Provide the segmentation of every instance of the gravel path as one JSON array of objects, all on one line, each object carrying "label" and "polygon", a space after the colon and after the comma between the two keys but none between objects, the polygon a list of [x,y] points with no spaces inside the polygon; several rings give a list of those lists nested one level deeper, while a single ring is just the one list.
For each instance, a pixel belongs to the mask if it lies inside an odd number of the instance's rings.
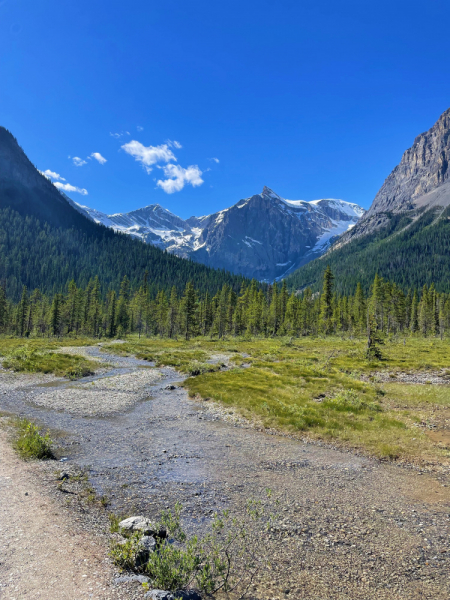
[{"label": "gravel path", "polygon": [[[67,401],[58,400],[58,395],[73,392],[70,387],[56,388],[34,385],[29,377],[13,388],[6,374],[6,389],[0,372],[0,409],[25,414],[58,432],[61,451],[67,459],[63,467],[89,466],[89,477],[99,494],[107,494],[117,513],[142,513],[152,518],[179,500],[183,505],[183,519],[189,530],[199,532],[205,529],[214,511],[220,508],[240,509],[246,498],[260,496],[267,487],[283,495],[282,519],[272,534],[277,537],[279,550],[273,558],[272,568],[251,592],[254,600],[281,598],[321,600],[448,600],[450,593],[449,569],[450,565],[450,499],[448,474],[421,473],[314,444],[308,444],[249,428],[227,411],[208,408],[210,403],[190,400],[179,384],[183,378],[170,369],[141,369],[141,362],[121,357],[112,377],[76,384],[80,393],[90,384],[94,389],[91,407],[85,402],[80,412],[73,411]],[[113,413],[108,395],[127,394],[129,401],[118,400]],[[153,385],[145,378],[147,373],[156,373]],[[144,402],[136,400],[145,391],[149,400]],[[99,349],[87,349],[88,353],[98,353]],[[104,356],[109,363],[117,357]]]},{"label": "gravel path", "polygon": [[26,463],[18,459],[7,440],[5,432],[0,431],[0,599],[5,600],[80,600],[84,598],[99,600],[122,600],[142,597],[142,591],[114,585],[115,571],[107,555],[108,548],[106,536],[100,537],[87,524],[87,518],[82,519],[65,508],[61,500],[53,498],[55,478],[50,472],[55,468],[37,463]]}]

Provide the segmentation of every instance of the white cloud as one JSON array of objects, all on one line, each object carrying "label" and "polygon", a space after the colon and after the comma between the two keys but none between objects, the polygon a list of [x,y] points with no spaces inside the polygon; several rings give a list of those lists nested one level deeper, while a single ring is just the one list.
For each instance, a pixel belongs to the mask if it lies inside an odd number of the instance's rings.
[{"label": "white cloud", "polygon": [[65,178],[61,177],[59,174],[48,169],[44,172],[40,171],[41,173],[42,174],[49,179],[59,180],[62,181],[66,181]]},{"label": "white cloud", "polygon": [[174,141],[170,140],[168,140],[167,143],[168,145],[173,147],[177,149],[181,149],[182,147],[181,143],[175,140]]},{"label": "white cloud", "polygon": [[137,130],[138,132],[142,132],[144,129],[145,128],[139,125],[137,125]]},{"label": "white cloud", "polygon": [[209,160],[213,161],[218,164],[220,163],[220,160],[218,158],[214,157],[209,159]]},{"label": "white cloud", "polygon": [[123,133],[114,133],[110,132],[110,136],[112,136],[113,138],[120,139],[118,138],[122,137]]},{"label": "white cloud", "polygon": [[75,166],[80,167],[86,164],[87,164],[87,162],[79,157],[76,156],[72,159]]},{"label": "white cloud", "polygon": [[202,172],[197,165],[192,165],[185,169],[179,165],[169,164],[160,168],[162,168],[167,179],[157,181],[157,186],[163,189],[166,193],[170,194],[182,190],[187,183],[195,187],[199,186],[205,181],[201,178]]},{"label": "white cloud", "polygon": [[54,182],[55,187],[56,187],[61,190],[67,192],[74,192],[79,193],[83,195],[88,195],[88,191],[85,189],[76,187],[68,183],[64,184],[58,181]]},{"label": "white cloud", "polygon": [[158,146],[151,146],[147,147],[135,140],[133,140],[121,146],[123,150],[135,158],[135,160],[141,163],[148,173],[152,171],[151,167],[159,162],[164,162],[175,161],[177,160],[173,153],[170,149],[168,144],[162,144]]},{"label": "white cloud", "polygon": [[106,163],[107,161],[100,153],[96,152],[94,152],[89,156],[97,160],[102,165]]}]

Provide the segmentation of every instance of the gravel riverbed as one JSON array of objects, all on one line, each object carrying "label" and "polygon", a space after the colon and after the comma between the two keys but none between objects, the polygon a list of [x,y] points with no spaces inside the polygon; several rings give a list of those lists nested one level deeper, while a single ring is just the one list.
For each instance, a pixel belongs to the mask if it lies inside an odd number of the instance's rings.
[{"label": "gravel riverbed", "polygon": [[[450,498],[447,475],[419,474],[415,471],[329,448],[255,430],[229,412],[189,398],[181,386],[182,377],[170,368],[143,368],[144,363],[131,358],[102,355],[103,359],[112,365],[111,371],[91,381],[63,383],[47,380],[43,383],[40,377],[0,372],[0,409],[33,418],[57,432],[65,469],[87,468],[90,482],[99,493],[109,496],[112,510],[122,514],[138,513],[153,518],[179,500],[183,505],[183,520],[189,531],[200,533],[206,529],[215,510],[226,508],[238,512],[248,497],[261,497],[267,487],[283,497],[282,518],[273,533],[278,542],[271,569],[253,587],[249,596],[256,600],[287,598],[319,600],[411,600],[415,599],[446,600],[450,597],[449,569],[450,565]],[[100,355],[100,348],[86,348],[87,356]]]}]

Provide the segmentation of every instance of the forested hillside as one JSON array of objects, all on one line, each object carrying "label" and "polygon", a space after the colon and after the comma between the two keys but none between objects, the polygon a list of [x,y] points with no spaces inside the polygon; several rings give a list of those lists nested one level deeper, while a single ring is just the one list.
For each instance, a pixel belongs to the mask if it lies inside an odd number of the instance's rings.
[{"label": "forested hillside", "polygon": [[0,279],[4,284],[8,297],[19,299],[24,284],[30,289],[38,288],[45,293],[62,292],[72,279],[79,285],[85,287],[91,279],[98,275],[103,289],[118,289],[125,274],[129,277],[132,289],[136,289],[147,271],[151,294],[158,289],[169,289],[173,286],[180,290],[192,279],[199,290],[215,293],[225,282],[237,290],[241,288],[243,277],[212,269],[188,260],[182,259],[139,241],[101,226],[90,223],[83,217],[79,216],[84,222],[80,228],[67,228],[51,226],[31,216],[24,216],[10,209],[0,209]]},{"label": "forested hillside", "polygon": [[118,289],[125,274],[129,278],[132,290],[136,288],[147,272],[150,292],[160,289],[169,289],[173,286],[182,291],[188,280],[194,281],[197,289],[214,293],[226,282],[236,291],[240,288],[243,278],[170,255],[156,248],[92,222],[73,208],[56,187],[33,166],[13,136],[5,128],[0,128],[0,281],[8,297],[18,300],[24,284],[30,289],[38,288],[45,293],[62,292],[72,279],[80,286],[87,286],[90,279],[98,275],[102,289]]},{"label": "forested hillside", "polygon": [[417,288],[434,283],[438,291],[450,291],[450,209],[446,208],[441,215],[432,210],[426,212],[413,222],[410,216],[399,214],[391,216],[387,226],[370,234],[357,238],[302,267],[286,279],[289,288],[298,290],[310,285],[313,290],[318,290],[321,285],[323,272],[329,264],[335,275],[336,288],[340,293],[347,294],[353,293],[359,281],[367,291],[376,273],[405,289]]}]

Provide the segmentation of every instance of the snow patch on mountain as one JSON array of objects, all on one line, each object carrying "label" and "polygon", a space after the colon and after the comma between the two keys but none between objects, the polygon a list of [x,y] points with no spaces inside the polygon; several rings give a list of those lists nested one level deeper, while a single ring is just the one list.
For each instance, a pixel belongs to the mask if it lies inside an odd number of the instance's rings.
[{"label": "snow patch on mountain", "polygon": [[78,210],[97,223],[142,240],[185,258],[192,258],[201,262],[268,281],[282,277],[299,266],[325,252],[332,239],[351,229],[366,211],[356,204],[332,198],[309,201],[301,200],[286,200],[265,186],[261,193],[242,200],[230,207],[213,214],[182,219],[156,203],[127,213],[106,214],[68,199]]}]

